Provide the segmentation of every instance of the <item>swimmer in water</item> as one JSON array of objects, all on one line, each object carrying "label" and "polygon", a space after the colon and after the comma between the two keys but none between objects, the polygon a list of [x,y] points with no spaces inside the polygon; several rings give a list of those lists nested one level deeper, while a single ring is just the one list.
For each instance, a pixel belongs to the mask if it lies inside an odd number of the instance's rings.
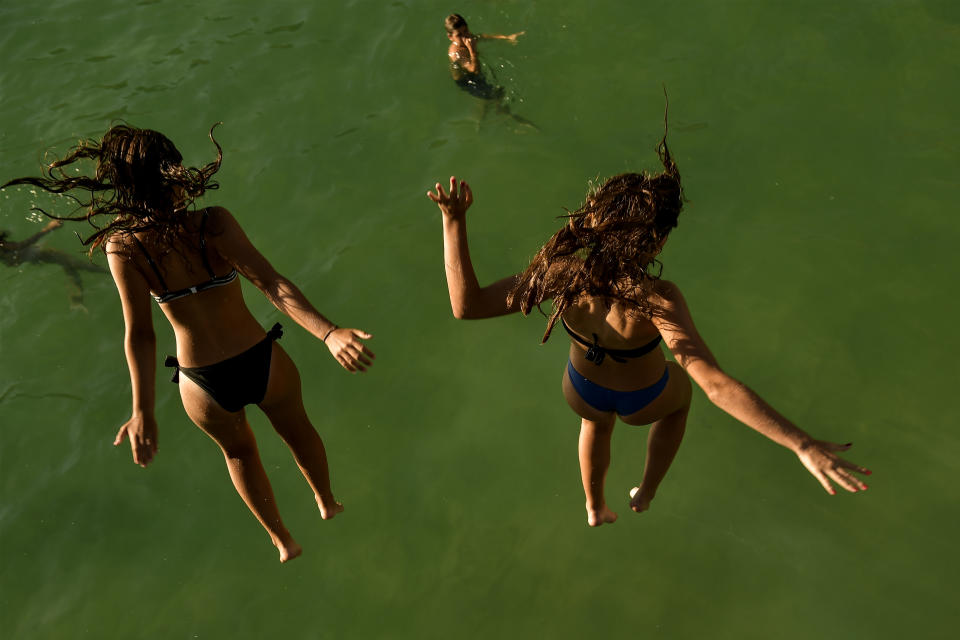
[{"label": "swimmer in water", "polygon": [[[663,137],[657,149],[664,170],[659,174],[631,173],[616,175],[588,193],[583,205],[569,216],[566,224],[543,246],[525,271],[481,288],[468,249],[466,213],[473,202],[472,188],[451,176],[448,192],[439,183],[427,195],[442,212],[445,269],[451,306],[456,318],[485,318],[530,310],[551,299],[553,307],[542,342],[546,341],[558,320],[570,338],[569,358],[563,370],[562,391],[569,406],[580,416],[579,460],[589,526],[615,522],[617,515],[605,502],[604,483],[610,460],[611,437],[617,418],[629,425],[650,425],[646,462],[640,482],[629,493],[629,507],[638,514],[648,509],[683,439],[691,395],[691,377],[715,405],[762,435],[791,450],[828,493],[835,494],[833,483],[852,493],[868,488],[855,474],[870,474],[870,470],[838,457],[852,445],[818,441],[785,418],[747,386],[723,371],[697,329],[678,285],[659,278],[658,257],[678,219],[683,203],[680,176]],[[673,354],[676,362],[667,362],[660,347],[661,340]]]},{"label": "swimmer in water", "polygon": [[[210,206],[196,211],[193,202],[207,191],[219,187],[211,178],[220,168],[222,150],[209,132],[218,152],[216,160],[200,168],[185,167],[176,146],[160,132],[121,125],[111,128],[100,141],[86,141],[46,168],[45,177],[16,179],[2,186],[28,183],[54,193],[88,191],[87,214],[65,219],[85,220],[99,230],[84,242],[105,252],[121,300],[126,328],[124,342],[132,389],[132,416],[116,434],[115,446],[129,439],[134,463],[146,468],[158,452],[158,426],[154,415],[156,342],[150,303],[155,301],[174,329],[177,357],[169,356],[165,364],[173,369],[185,411],[192,421],[220,446],[234,487],[279,551],[283,563],[303,552],[282,521],[245,412],[248,405],[257,405],[289,448],[299,468],[313,492],[323,520],[331,519],[344,509],[332,493],[324,444],[305,413],[298,369],[277,341],[283,334],[279,322],[268,331],[253,317],[243,298],[239,275],[251,282],[281,311],[323,343],[337,362],[349,372],[366,371],[374,356],[362,341],[373,337],[362,330],[339,327],[320,313],[294,283],[278,273],[252,243],[235,217],[224,207]],[[64,169],[82,158],[97,162],[93,176],[69,176]]]},{"label": "swimmer in water", "polygon": [[106,274],[107,270],[101,267],[56,249],[36,246],[37,241],[63,224],[58,220],[51,220],[38,232],[23,241],[10,240],[10,231],[0,230],[0,261],[11,267],[18,267],[26,263],[44,264],[56,264],[62,268],[69,281],[69,295],[71,309],[86,311],[83,301],[83,287],[80,271]]},{"label": "swimmer in water", "polygon": [[449,66],[451,75],[457,85],[472,96],[483,100],[483,117],[491,106],[495,106],[498,112],[509,116],[523,125],[538,128],[532,122],[512,113],[505,101],[505,89],[501,86],[491,84],[482,70],[477,47],[478,40],[503,40],[515,44],[524,31],[507,35],[491,34],[472,34],[465,19],[460,14],[451,14],[445,18],[444,24],[447,36],[450,42],[448,49]]}]

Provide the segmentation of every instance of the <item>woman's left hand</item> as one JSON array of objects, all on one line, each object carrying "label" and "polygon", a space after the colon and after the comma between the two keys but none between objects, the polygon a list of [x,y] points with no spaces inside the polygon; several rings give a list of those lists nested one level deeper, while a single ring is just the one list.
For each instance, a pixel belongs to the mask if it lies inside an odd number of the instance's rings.
[{"label": "woman's left hand", "polygon": [[820,483],[827,492],[834,496],[836,492],[830,480],[850,492],[862,491],[868,488],[860,479],[853,475],[851,471],[867,475],[873,473],[866,468],[850,462],[838,456],[835,452],[848,450],[853,443],[839,444],[816,440],[810,440],[796,452],[801,462],[807,469]]},{"label": "woman's left hand", "polygon": [[333,356],[345,369],[351,372],[365,372],[367,367],[370,367],[375,356],[360,339],[372,339],[372,335],[362,330],[347,328],[336,328],[327,335],[325,343]]}]

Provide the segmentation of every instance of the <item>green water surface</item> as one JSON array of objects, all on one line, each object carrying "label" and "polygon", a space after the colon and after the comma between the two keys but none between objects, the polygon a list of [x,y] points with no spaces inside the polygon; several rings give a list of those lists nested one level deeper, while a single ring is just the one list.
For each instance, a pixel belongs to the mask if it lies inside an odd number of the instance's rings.
[{"label": "green water surface", "polygon": [[[258,247],[336,323],[370,330],[377,363],[367,375],[347,375],[316,340],[287,320],[283,344],[302,372],[307,410],[325,440],[343,516],[324,523],[288,452],[256,409],[249,412],[286,523],[306,551],[286,566],[230,486],[217,447],[187,420],[174,387],[158,374],[159,456],[146,472],[110,443],[131,410],[118,297],[108,276],[84,275],[86,312],[70,309],[63,272],[49,265],[0,266],[0,636],[12,639],[254,638],[942,638],[953,637],[958,623],[957,402],[957,209],[960,5],[948,0],[750,0],[539,2],[508,0],[441,2],[173,0],[0,0],[0,180],[36,173],[45,150],[61,153],[79,138],[100,136],[116,119],[166,132],[195,166],[212,158],[205,131],[216,121],[224,153],[219,189],[204,201],[230,207]],[[559,224],[555,217],[578,205],[590,179],[657,166],[653,148],[662,134],[663,84],[670,96],[670,142],[690,200],[663,256],[665,276],[681,285],[700,330],[724,367],[817,437],[855,444],[848,457],[874,469],[867,493],[829,497],[790,454],[730,419],[696,391],[685,442],[649,513],[631,514],[625,493],[641,476],[646,430],[618,426],[606,491],[621,520],[596,530],[586,527],[576,454],[578,420],[559,395],[566,345],[560,334],[541,347],[542,317],[463,322],[451,318],[443,275],[439,214],[423,193],[452,172],[469,180],[477,197],[470,215],[473,258],[483,282],[518,271]],[[541,127],[534,132],[495,115],[480,122],[478,106],[447,75],[442,19],[459,10],[477,32],[527,31],[517,45],[482,42],[481,55],[510,96],[511,109]],[[25,238],[45,223],[28,209],[49,199],[17,189],[0,192],[0,227]],[[283,318],[246,282],[247,301],[265,326]],[[74,226],[55,231],[44,245],[79,254]],[[172,334],[156,310],[160,355],[174,350]]]}]

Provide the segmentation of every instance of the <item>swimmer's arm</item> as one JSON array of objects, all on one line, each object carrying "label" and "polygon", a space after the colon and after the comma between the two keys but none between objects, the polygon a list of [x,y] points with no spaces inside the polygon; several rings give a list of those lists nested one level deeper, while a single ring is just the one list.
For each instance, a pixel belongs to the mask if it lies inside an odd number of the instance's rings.
[{"label": "swimmer's arm", "polygon": [[746,385],[723,371],[696,328],[684,298],[676,286],[668,282],[661,282],[658,304],[662,311],[652,319],[662,337],[680,365],[704,391],[712,403],[736,419],[768,438],[794,452],[808,470],[821,484],[828,493],[835,494],[830,480],[852,493],[867,487],[849,471],[869,474],[868,470],[838,457],[835,452],[847,450],[851,445],[840,445],[814,439],[779,413]]},{"label": "swimmer's arm", "polygon": [[129,438],[134,462],[144,467],[151,462],[158,449],[158,432],[154,414],[155,394],[156,341],[151,312],[149,286],[145,279],[132,263],[118,252],[119,246],[115,241],[109,241],[106,248],[109,267],[120,295],[125,324],[124,349],[130,375],[132,394],[132,405],[131,418],[120,428],[113,445],[118,445]]},{"label": "swimmer's arm", "polygon": [[525,31],[515,33],[506,35],[500,34],[480,34],[476,35],[476,38],[481,39],[502,40],[506,40],[516,45],[517,40],[519,36],[525,34]]},{"label": "swimmer's arm", "polygon": [[474,74],[479,71],[479,62],[478,53],[476,47],[476,39],[472,37],[464,40],[463,42],[468,54],[466,58],[460,55],[459,49],[451,58],[456,58],[456,61],[462,69],[469,73]]},{"label": "swimmer's arm", "polygon": [[515,287],[519,274],[504,278],[484,287],[480,286],[473,267],[469,251],[465,213],[473,201],[471,188],[462,180],[458,185],[455,177],[450,178],[450,194],[445,193],[440,183],[436,184],[436,194],[429,190],[426,195],[438,205],[442,213],[444,245],[444,263],[452,312],[457,319],[475,319],[499,316],[520,311],[519,300],[515,299],[512,305],[507,304],[508,293]]},{"label": "swimmer's arm", "polygon": [[366,366],[370,366],[374,355],[360,340],[373,338],[371,334],[358,329],[340,328],[318,311],[294,283],[276,271],[267,259],[252,244],[239,224],[229,211],[222,207],[210,207],[211,221],[221,232],[211,236],[208,241],[242,275],[258,288],[277,309],[287,315],[303,328],[325,343],[337,361],[349,371],[365,371]]}]

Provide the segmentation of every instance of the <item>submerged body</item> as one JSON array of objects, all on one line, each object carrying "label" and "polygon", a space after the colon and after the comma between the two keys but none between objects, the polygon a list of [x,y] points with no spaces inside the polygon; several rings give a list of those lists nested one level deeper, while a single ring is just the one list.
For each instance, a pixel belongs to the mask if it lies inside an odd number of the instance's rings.
[{"label": "submerged body", "polygon": [[505,100],[506,94],[504,87],[493,84],[489,81],[480,61],[477,44],[481,40],[502,40],[515,44],[524,31],[506,35],[502,34],[472,34],[465,20],[460,14],[452,14],[445,19],[445,26],[447,37],[450,42],[448,49],[449,69],[455,84],[470,95],[483,101],[482,118],[485,117],[490,107],[494,106],[498,112],[507,115],[517,122],[528,127],[537,128],[532,122],[512,113]]},{"label": "submerged body", "polygon": [[106,270],[101,267],[68,254],[56,249],[36,246],[36,242],[62,224],[54,219],[38,232],[22,241],[9,240],[9,232],[0,231],[0,261],[10,267],[18,267],[26,263],[43,264],[55,264],[62,268],[70,283],[69,292],[71,308],[86,311],[83,301],[83,287],[80,272],[84,271],[105,274]]}]

